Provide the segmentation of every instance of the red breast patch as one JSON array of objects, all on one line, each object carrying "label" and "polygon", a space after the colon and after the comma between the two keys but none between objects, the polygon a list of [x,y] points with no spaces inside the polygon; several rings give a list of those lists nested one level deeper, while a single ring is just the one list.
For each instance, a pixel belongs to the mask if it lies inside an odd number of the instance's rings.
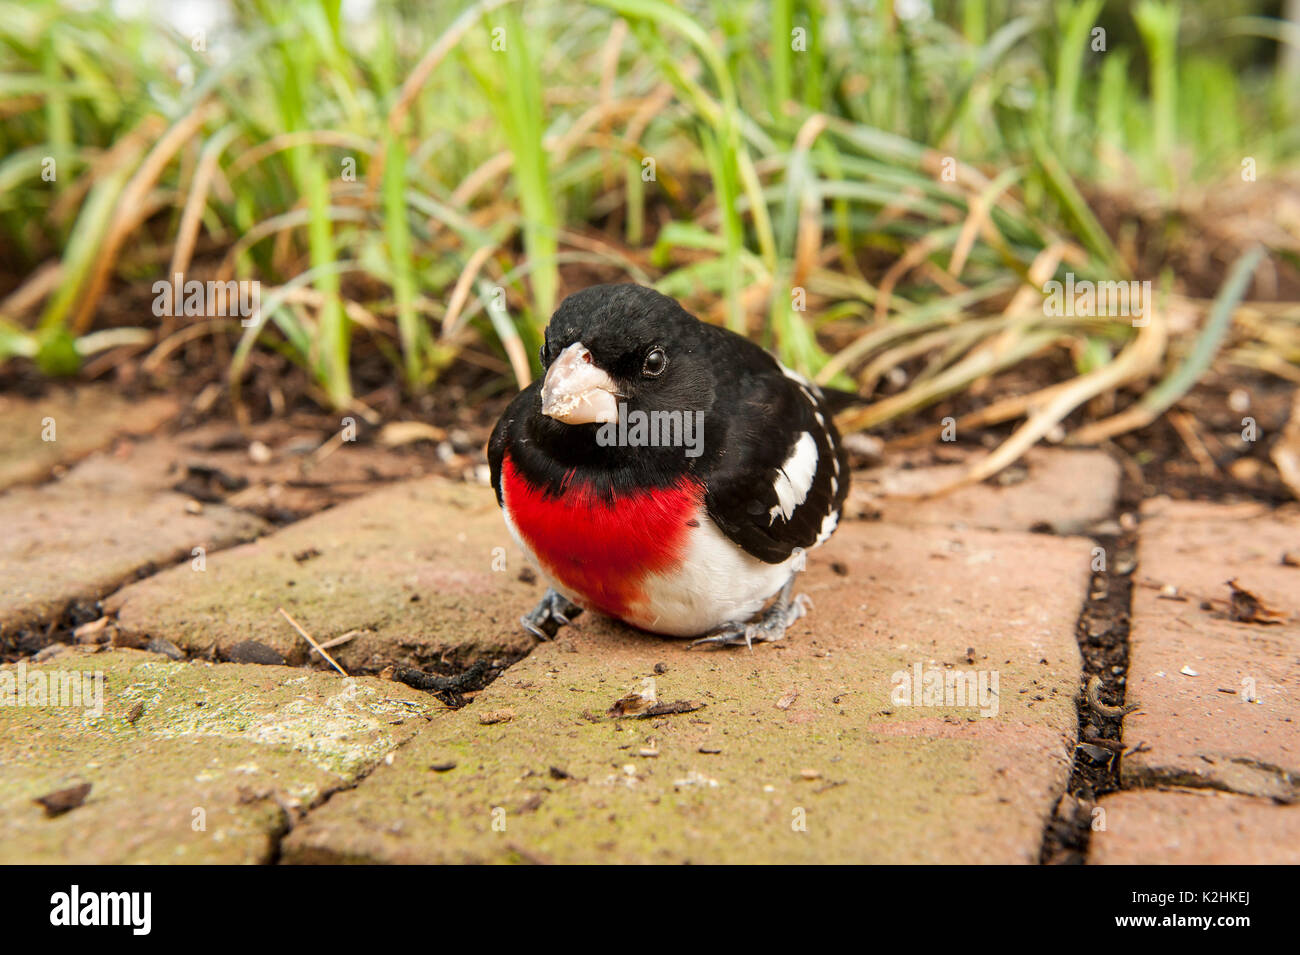
[{"label": "red breast patch", "polygon": [[641,599],[641,582],[646,574],[669,569],[682,558],[691,521],[700,506],[703,491],[699,483],[685,478],[674,486],[617,495],[610,501],[601,500],[590,483],[567,480],[563,495],[555,497],[528,483],[517,471],[507,453],[501,466],[504,497],[512,522],[544,568],[566,588],[583,598],[588,607],[621,618]]}]

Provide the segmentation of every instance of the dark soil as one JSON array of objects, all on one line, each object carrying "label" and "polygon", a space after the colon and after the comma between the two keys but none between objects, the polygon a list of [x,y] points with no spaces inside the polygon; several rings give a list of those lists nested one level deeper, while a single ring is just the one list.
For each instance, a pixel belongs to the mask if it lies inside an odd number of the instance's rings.
[{"label": "dark soil", "polygon": [[[1100,797],[1120,789],[1122,718],[1097,712],[1088,701],[1084,688],[1094,675],[1102,680],[1101,702],[1115,708],[1124,705],[1133,578],[1141,501],[1157,495],[1208,501],[1254,500],[1277,505],[1293,499],[1269,458],[1268,449],[1287,421],[1293,390],[1292,385],[1262,376],[1212,374],[1174,407],[1190,421],[1206,453],[1199,459],[1167,415],[1147,428],[1117,438],[1112,449],[1123,465],[1117,521],[1120,533],[1096,538],[1106,555],[1106,571],[1093,576],[1090,596],[1079,617],[1076,632],[1083,660],[1083,676],[1078,698],[1079,738],[1067,793],[1061,798],[1046,829],[1040,859],[1043,864],[1084,864],[1091,835],[1092,811]],[[1262,440],[1252,442],[1241,439],[1242,419],[1246,414],[1257,420]],[[1249,396],[1249,405],[1241,405],[1242,392]]]},{"label": "dark soil", "polygon": [[1078,714],[1078,740],[1067,791],[1060,799],[1045,830],[1040,864],[1085,864],[1092,828],[1092,812],[1100,797],[1120,789],[1122,717],[1110,717],[1093,709],[1084,690],[1094,676],[1101,680],[1100,700],[1110,706],[1119,707],[1124,703],[1128,658],[1133,573],[1136,567],[1137,510],[1142,500],[1136,483],[1126,479],[1121,484],[1119,507],[1120,534],[1097,537],[1096,542],[1105,554],[1105,570],[1093,574],[1089,598],[1078,617],[1076,632],[1084,665],[1076,702]]},{"label": "dark soil", "polygon": [[0,664],[13,662],[33,655],[53,644],[70,644],[74,642],[73,631],[81,625],[98,619],[103,615],[100,601],[74,601],[57,617],[46,622],[21,627],[10,633],[0,632]]}]

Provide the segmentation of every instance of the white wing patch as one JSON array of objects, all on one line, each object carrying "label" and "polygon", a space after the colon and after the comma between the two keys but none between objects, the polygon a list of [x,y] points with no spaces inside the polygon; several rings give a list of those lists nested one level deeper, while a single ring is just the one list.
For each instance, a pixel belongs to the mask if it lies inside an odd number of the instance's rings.
[{"label": "white wing patch", "polygon": [[817,444],[811,433],[805,431],[796,443],[788,458],[778,471],[774,484],[774,489],[779,503],[769,511],[771,525],[779,513],[787,522],[797,506],[804,502],[813,483],[819,458]]},{"label": "white wing patch", "polygon": [[819,534],[813,546],[818,546],[826,541],[835,532],[839,517],[839,512],[833,510],[824,517]]}]

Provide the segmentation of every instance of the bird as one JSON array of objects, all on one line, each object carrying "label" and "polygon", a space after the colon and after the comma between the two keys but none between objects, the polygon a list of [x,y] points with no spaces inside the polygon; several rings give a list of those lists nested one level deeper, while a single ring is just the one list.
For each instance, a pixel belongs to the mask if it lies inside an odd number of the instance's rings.
[{"label": "bird", "polygon": [[518,393],[501,416],[487,445],[491,480],[510,535],[549,586],[537,606],[520,621],[538,639],[550,639],[584,610],[605,614],[652,634],[695,638],[691,645],[735,646],[780,640],[812,602],[793,588],[808,551],[828,541],[838,524],[850,482],[848,461],[825,391],[743,336],[696,318],[672,298],[636,283],[594,285],[565,297],[550,319],[539,354],[544,375]]}]

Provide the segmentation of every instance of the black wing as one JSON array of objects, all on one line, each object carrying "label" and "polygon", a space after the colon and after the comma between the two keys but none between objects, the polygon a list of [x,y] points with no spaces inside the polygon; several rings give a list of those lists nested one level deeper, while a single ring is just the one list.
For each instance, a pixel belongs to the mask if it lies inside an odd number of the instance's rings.
[{"label": "black wing", "polygon": [[767,563],[779,563],[790,557],[795,548],[808,548],[822,542],[836,524],[849,484],[848,462],[828,405],[818,387],[786,370],[769,354],[754,346],[719,388],[719,397],[708,425],[723,428],[720,444],[714,446],[705,480],[707,512],[716,525],[745,551]]}]

